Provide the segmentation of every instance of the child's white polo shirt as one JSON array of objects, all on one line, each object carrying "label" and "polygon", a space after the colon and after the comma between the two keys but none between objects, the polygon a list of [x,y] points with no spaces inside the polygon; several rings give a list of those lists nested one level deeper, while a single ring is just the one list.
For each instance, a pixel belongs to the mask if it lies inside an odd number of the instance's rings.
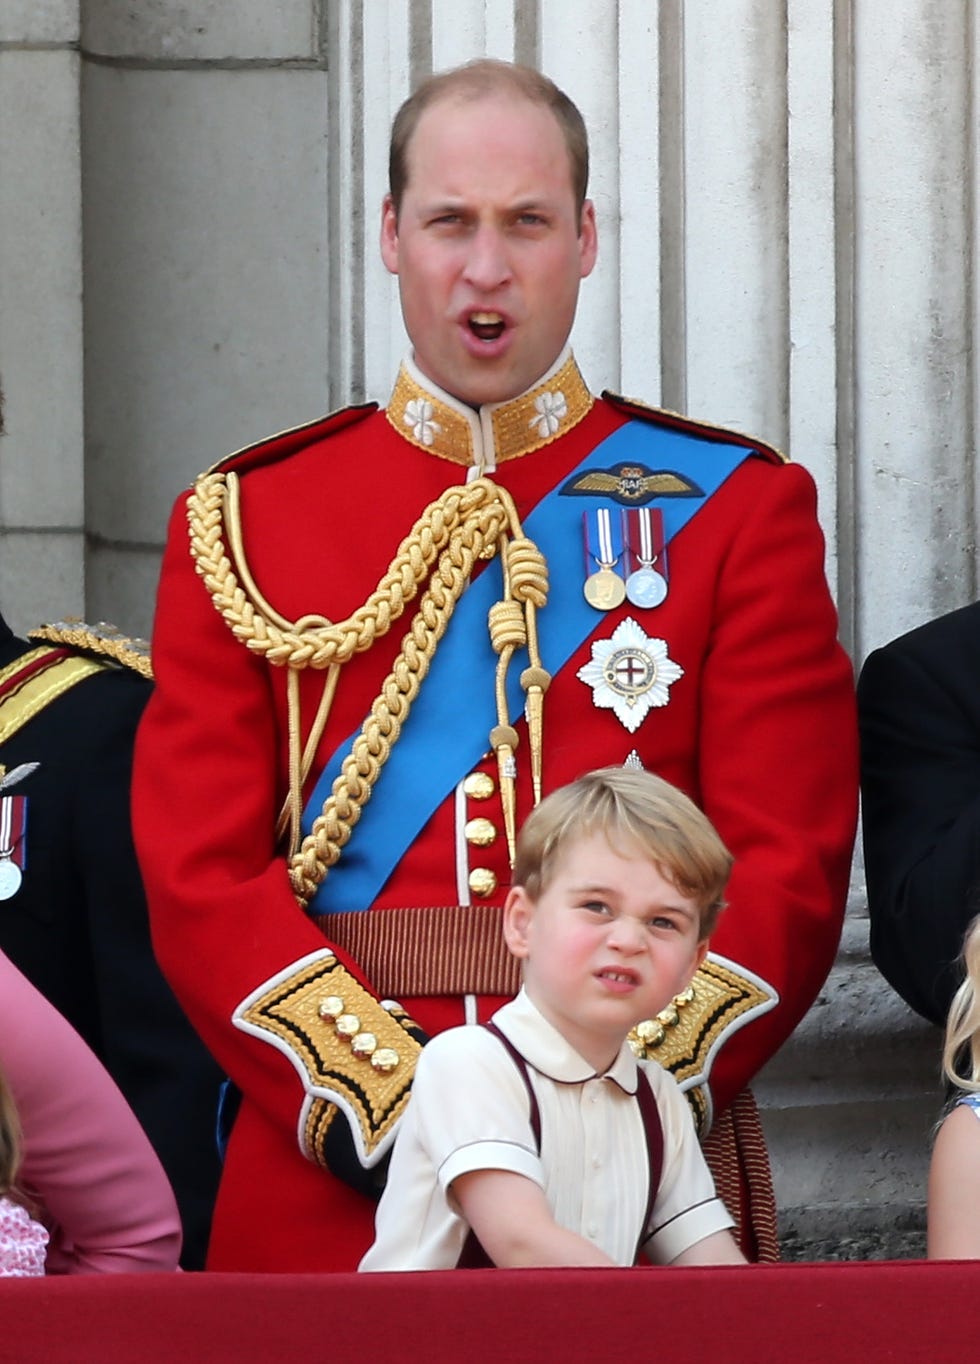
[{"label": "child's white polo shirt", "polygon": [[523,991],[494,1015],[495,1024],[525,1059],[540,1109],[541,1155],[531,1129],[528,1094],[520,1070],[499,1040],[483,1027],[455,1027],[429,1041],[419,1058],[412,1094],[394,1149],[387,1185],[376,1215],[376,1241],[360,1263],[362,1271],[442,1269],[456,1266],[469,1230],[449,1189],[458,1176],[482,1169],[504,1169],[530,1178],[543,1189],[556,1221],[602,1248],[618,1265],[632,1264],[647,1200],[648,1151],[636,1093],[639,1083],[649,1083],[656,1099],[664,1134],[663,1170],[644,1249],[654,1263],[668,1264],[691,1245],[734,1224],[716,1192],[698,1142],[689,1108],[674,1079],[654,1062],[638,1063],[625,1041],[611,1069],[599,1076],[540,1013]]}]

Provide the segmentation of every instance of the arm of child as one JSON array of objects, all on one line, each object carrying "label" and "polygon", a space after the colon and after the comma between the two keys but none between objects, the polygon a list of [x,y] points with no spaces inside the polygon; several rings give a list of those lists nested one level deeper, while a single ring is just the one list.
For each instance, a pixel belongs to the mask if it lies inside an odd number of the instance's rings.
[{"label": "arm of child", "polygon": [[453,1181],[452,1192],[462,1214],[491,1260],[497,1267],[613,1266],[615,1262],[588,1240],[560,1226],[555,1222],[542,1189],[529,1178],[509,1171],[489,1169],[462,1174]]},{"label": "arm of child", "polygon": [[944,1120],[935,1141],[929,1173],[927,1253],[930,1259],[963,1259],[980,1258],[980,1124],[975,1113],[965,1106],[957,1106]]},{"label": "arm of child", "polygon": [[689,1266],[723,1264],[746,1264],[746,1259],[730,1231],[722,1230],[710,1234],[686,1249],[670,1262],[672,1266]]}]

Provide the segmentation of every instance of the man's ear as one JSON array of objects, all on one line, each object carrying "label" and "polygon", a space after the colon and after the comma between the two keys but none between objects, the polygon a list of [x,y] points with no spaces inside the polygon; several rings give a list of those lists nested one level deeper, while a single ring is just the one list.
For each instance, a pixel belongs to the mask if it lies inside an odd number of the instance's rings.
[{"label": "man's ear", "polygon": [[584,279],[591,274],[596,262],[598,247],[598,239],[594,205],[591,200],[586,200],[583,205],[580,223],[579,243],[580,261],[580,277]]},{"label": "man's ear", "polygon": [[380,249],[383,262],[390,273],[397,275],[399,271],[398,266],[398,232],[397,217],[391,194],[387,193],[384,197],[382,205],[380,240]]},{"label": "man's ear", "polygon": [[503,931],[506,944],[513,956],[522,960],[528,955],[529,945],[529,932],[533,909],[533,904],[523,886],[516,886],[511,888],[505,901],[503,913]]}]

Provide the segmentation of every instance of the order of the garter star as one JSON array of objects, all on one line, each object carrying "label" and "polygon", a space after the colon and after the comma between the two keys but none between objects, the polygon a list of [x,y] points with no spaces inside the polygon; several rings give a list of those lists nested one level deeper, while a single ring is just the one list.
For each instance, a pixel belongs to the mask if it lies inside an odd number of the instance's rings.
[{"label": "order of the garter star", "polygon": [[612,709],[629,733],[635,732],[651,708],[668,704],[670,686],[683,676],[683,669],[669,657],[665,640],[649,638],[632,618],[628,617],[619,624],[611,638],[592,643],[592,659],[579,670],[576,677],[593,688],[593,702],[596,707]]}]

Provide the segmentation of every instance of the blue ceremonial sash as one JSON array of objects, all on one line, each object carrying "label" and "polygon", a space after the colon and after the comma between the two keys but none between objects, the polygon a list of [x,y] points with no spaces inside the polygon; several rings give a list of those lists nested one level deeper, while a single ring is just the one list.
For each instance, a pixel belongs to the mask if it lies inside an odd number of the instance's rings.
[{"label": "blue ceremonial sash", "polygon": [[[310,914],[369,909],[402,856],[440,804],[489,749],[489,730],[497,724],[493,679],[497,661],[488,636],[488,611],[502,597],[502,569],[497,555],[463,593],[381,775],[340,858],[309,903]],[[546,494],[523,522],[525,533],[540,548],[548,564],[549,594],[547,606],[537,616],[542,665],[555,676],[585,639],[593,635],[601,619],[583,596],[582,513],[610,504],[608,494],[561,496],[557,487]],[[631,419],[593,449],[559,486],[589,469],[606,469],[626,461],[680,471],[700,487],[702,496],[654,498],[663,515],[665,543],[669,543],[751,452],[743,446],[720,444]],[[344,740],[327,762],[302,816],[304,836],[318,817],[357,735]],[[528,664],[526,651],[518,651],[509,668],[507,692],[512,724],[522,714],[525,697],[518,678]]]}]

